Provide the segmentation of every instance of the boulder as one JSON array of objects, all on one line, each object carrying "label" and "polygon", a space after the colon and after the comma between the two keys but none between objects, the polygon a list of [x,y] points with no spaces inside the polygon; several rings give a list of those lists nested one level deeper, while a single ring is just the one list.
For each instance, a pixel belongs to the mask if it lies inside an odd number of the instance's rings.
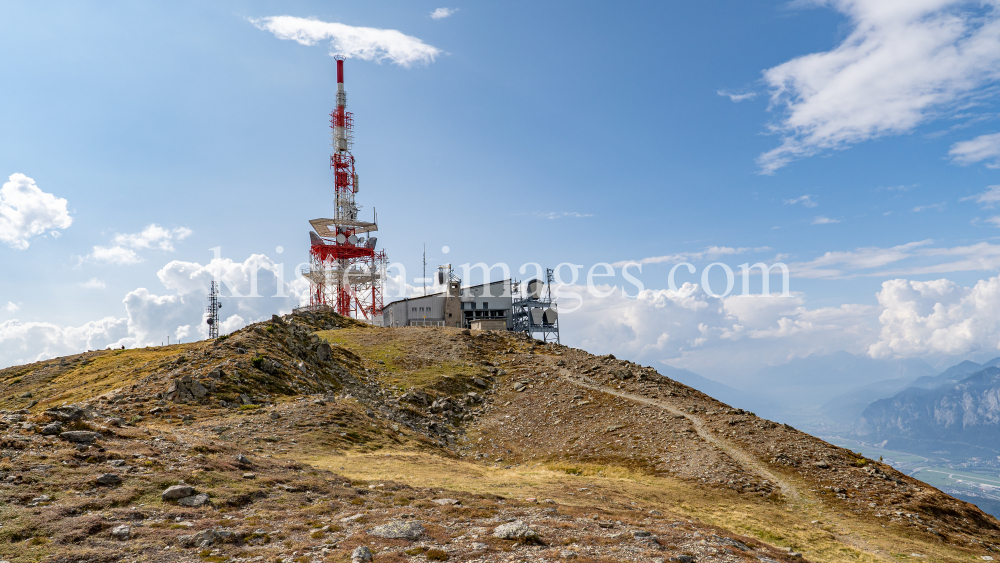
[{"label": "boulder", "polygon": [[185,375],[181,377],[172,380],[166,391],[165,398],[174,402],[191,401],[198,400],[207,396],[208,391],[202,384],[195,380],[189,375]]},{"label": "boulder", "polygon": [[209,503],[209,495],[202,493],[177,499],[178,505],[189,507],[199,507]]},{"label": "boulder", "polygon": [[78,443],[91,443],[97,440],[100,436],[98,433],[89,431],[66,431],[68,432],[63,432],[59,435],[61,439],[71,442]]},{"label": "boulder", "polygon": [[111,486],[121,484],[122,480],[120,476],[114,473],[106,473],[97,478],[95,481],[98,485]]},{"label": "boulder", "polygon": [[182,483],[170,487],[163,491],[160,498],[165,501],[170,500],[176,500],[191,496],[195,494],[195,489],[188,485]]},{"label": "boulder", "polygon": [[319,360],[325,362],[329,362],[333,360],[332,348],[329,343],[323,342],[318,345],[316,352]]},{"label": "boulder", "polygon": [[394,521],[371,529],[368,533],[375,536],[387,539],[400,539],[415,540],[425,533],[424,527],[420,522],[414,521]]},{"label": "boulder", "polygon": [[352,553],[351,556],[352,563],[368,563],[372,561],[373,557],[371,550],[366,546],[357,547]]},{"label": "boulder", "polygon": [[126,525],[119,525],[112,529],[111,533],[111,537],[115,539],[124,541],[129,539],[131,531],[130,526]]},{"label": "boulder", "polygon": [[41,432],[42,435],[57,435],[61,432],[62,428],[62,424],[59,422],[53,422],[42,427]]},{"label": "boulder", "polygon": [[501,539],[514,540],[532,540],[538,538],[538,534],[528,526],[525,522],[518,520],[498,526],[494,529],[493,536]]},{"label": "boulder", "polygon": [[65,405],[48,409],[43,414],[56,421],[59,421],[64,423],[75,422],[86,418],[86,412],[83,408],[73,405]]}]

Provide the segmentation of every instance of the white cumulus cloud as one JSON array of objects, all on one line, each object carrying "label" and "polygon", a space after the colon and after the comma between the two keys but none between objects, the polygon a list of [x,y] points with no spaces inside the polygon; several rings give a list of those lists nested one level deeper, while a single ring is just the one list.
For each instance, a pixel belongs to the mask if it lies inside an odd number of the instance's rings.
[{"label": "white cumulus cloud", "polygon": [[111,246],[94,246],[92,252],[88,257],[96,261],[122,265],[141,263],[144,259],[135,251],[152,249],[162,251],[171,252],[175,250],[174,241],[179,241],[185,239],[193,233],[190,229],[182,227],[171,229],[164,228],[154,224],[150,224],[139,233],[129,234],[117,234],[113,237]]},{"label": "white cumulus cloud", "polygon": [[877,295],[879,303],[884,309],[879,318],[882,328],[877,342],[870,347],[869,352],[872,357],[943,355],[954,356],[982,350],[1000,350],[1000,278],[995,277],[977,282],[972,288],[963,287],[953,281],[942,279],[925,282],[897,279],[886,281]]},{"label": "white cumulus cloud", "polygon": [[15,249],[23,250],[29,248],[29,239],[34,236],[41,235],[48,231],[54,236],[61,234],[55,229],[67,229],[73,222],[67,209],[67,200],[42,191],[31,178],[19,173],[14,173],[0,189],[0,241]]},{"label": "white cumulus cloud", "polygon": [[424,43],[418,38],[406,35],[396,30],[352,26],[335,22],[324,22],[316,19],[295,17],[286,15],[258,18],[249,20],[256,28],[273,33],[278,38],[284,40],[293,40],[303,45],[311,46],[328,39],[330,55],[341,55],[345,57],[379,61],[387,59],[401,66],[408,67],[415,64],[432,62],[441,54],[441,50]]},{"label": "white cumulus cloud", "polygon": [[[764,71],[764,80],[770,90],[772,107],[781,110],[781,117],[770,129],[783,136],[780,146],[759,156],[762,173],[772,173],[795,159],[810,156],[826,150],[841,149],[874,138],[911,132],[914,128],[971,101],[1000,74],[1000,12],[997,0],[813,0],[807,4],[830,7],[846,15],[850,22],[850,31],[842,42],[829,51],[804,55]],[[964,158],[959,151],[952,158]]]},{"label": "white cumulus cloud", "polygon": [[825,216],[816,216],[812,222],[813,225],[822,224],[833,224],[838,223],[841,221],[833,218],[829,218]]},{"label": "white cumulus cloud", "polygon": [[446,18],[454,14],[458,10],[454,8],[441,7],[434,10],[429,16],[433,19],[441,19]]}]

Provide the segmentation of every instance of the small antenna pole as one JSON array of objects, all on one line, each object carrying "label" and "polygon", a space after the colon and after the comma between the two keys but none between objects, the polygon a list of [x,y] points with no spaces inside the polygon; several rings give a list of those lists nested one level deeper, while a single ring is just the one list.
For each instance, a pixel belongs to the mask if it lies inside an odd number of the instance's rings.
[{"label": "small antenna pole", "polygon": [[426,259],[426,243],[424,243],[423,248],[423,294],[426,295],[426,264],[427,266]]}]

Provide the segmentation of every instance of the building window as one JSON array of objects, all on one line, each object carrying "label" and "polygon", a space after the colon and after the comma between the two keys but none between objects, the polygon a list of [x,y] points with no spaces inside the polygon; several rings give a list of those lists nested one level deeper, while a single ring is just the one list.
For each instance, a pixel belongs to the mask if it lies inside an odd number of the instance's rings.
[{"label": "building window", "polygon": [[417,312],[417,308],[415,307],[413,307],[412,310],[412,312]]},{"label": "building window", "polygon": [[482,305],[482,309],[486,310],[487,308],[488,310],[488,304],[487,302],[483,302]]}]

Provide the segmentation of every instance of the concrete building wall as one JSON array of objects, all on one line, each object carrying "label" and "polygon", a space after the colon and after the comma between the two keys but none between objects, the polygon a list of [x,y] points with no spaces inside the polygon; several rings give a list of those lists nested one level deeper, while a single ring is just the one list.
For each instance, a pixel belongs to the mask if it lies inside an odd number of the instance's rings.
[{"label": "concrete building wall", "polygon": [[464,327],[469,327],[469,323],[477,319],[503,320],[508,329],[511,325],[511,311],[512,303],[510,281],[505,280],[461,289],[458,282],[450,282],[446,292],[395,301],[385,306],[383,313],[383,326],[418,326],[422,325]]}]

